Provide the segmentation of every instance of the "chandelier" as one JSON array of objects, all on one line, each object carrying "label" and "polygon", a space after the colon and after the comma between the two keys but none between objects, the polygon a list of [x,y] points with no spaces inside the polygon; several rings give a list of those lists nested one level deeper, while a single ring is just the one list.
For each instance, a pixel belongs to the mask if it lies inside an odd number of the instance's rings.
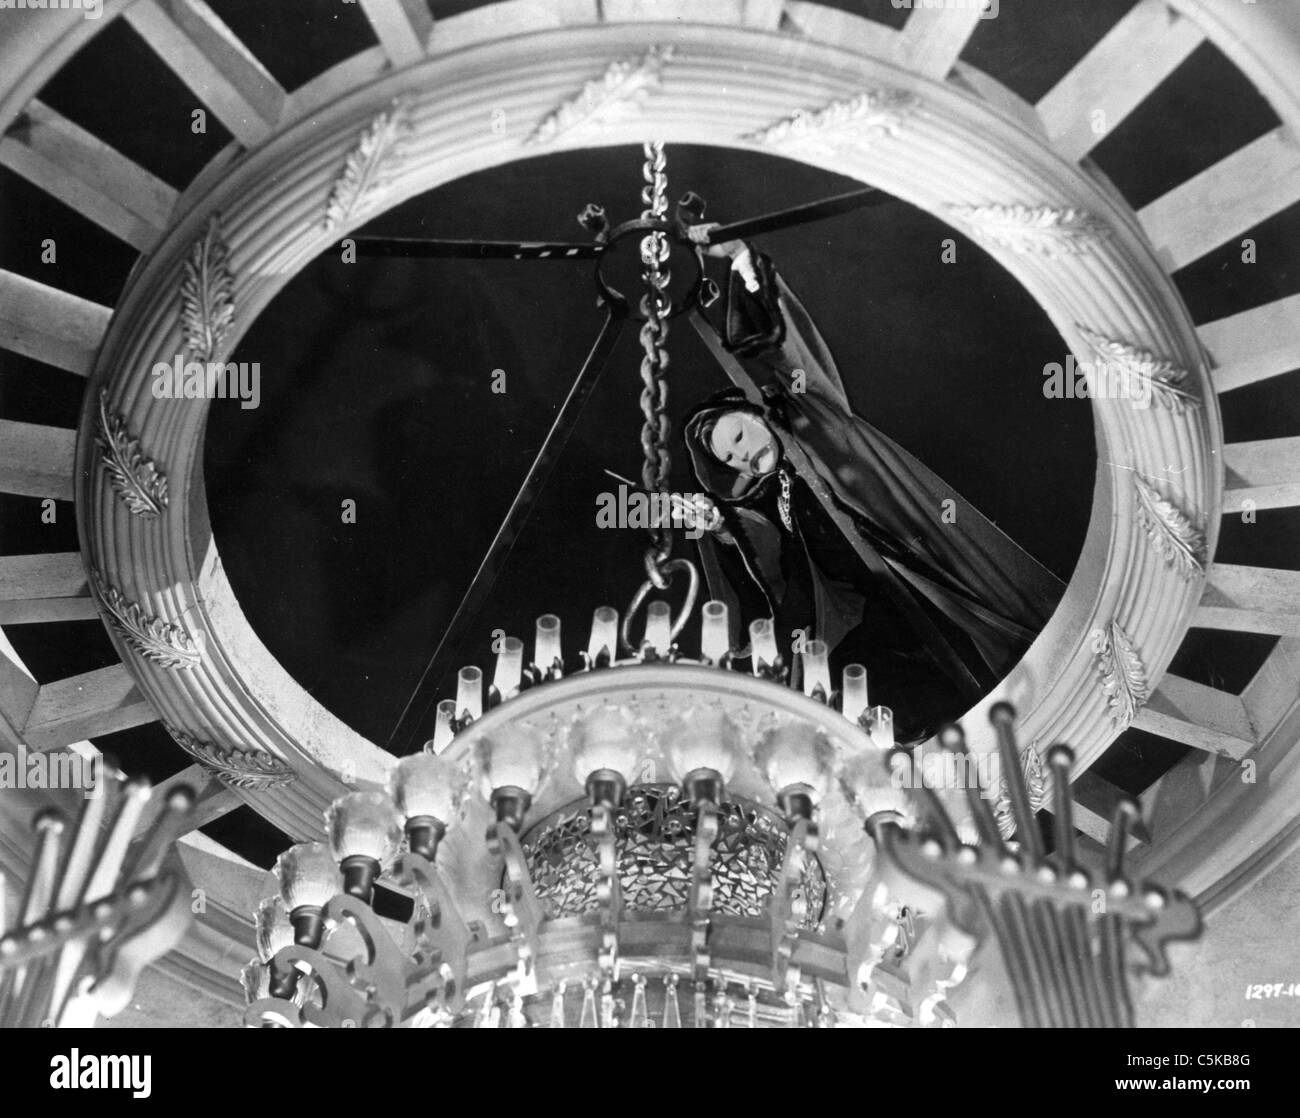
[{"label": "chandelier", "polygon": [[[804,640],[785,663],[771,617],[751,621],[747,648],[733,648],[727,604],[708,600],[698,608],[699,648],[688,657],[678,639],[697,614],[699,575],[691,561],[672,557],[672,531],[655,521],[642,584],[625,612],[598,607],[582,648],[565,647],[557,614],[538,617],[531,658],[515,636],[500,639],[490,686],[477,666],[460,669],[456,697],[439,702],[433,736],[421,752],[396,761],[386,787],[361,788],[334,801],[324,816],[327,841],[295,844],[275,864],[281,893],[262,902],[256,917],[258,956],[244,971],[247,1025],[269,1027],[737,1027],[942,1026],[956,1023],[949,995],[966,978],[981,942],[993,942],[1026,1025],[1131,1025],[1127,959],[1136,944],[1155,974],[1167,969],[1163,944],[1199,933],[1199,917],[1188,898],[1130,878],[1123,863],[1132,803],[1118,806],[1105,859],[1075,848],[1069,793],[1070,751],[1050,750],[1055,846],[1045,850],[1007,703],[993,707],[1001,777],[938,790],[917,779],[912,750],[895,746],[892,711],[870,703],[865,668],[848,664],[835,687],[825,642]],[[700,239],[667,215],[663,145],[647,144],[642,218],[610,230],[598,206],[580,218],[606,250],[631,238],[640,245],[644,489],[665,495],[669,470],[665,339],[671,317],[713,298],[700,266],[680,297],[667,267],[674,250],[699,264]],[[412,899],[412,915],[404,926],[380,918],[372,906],[380,882]],[[631,306],[598,265],[597,280],[609,317],[632,315]],[[952,758],[974,761],[960,727],[951,726],[939,742]],[[677,615],[662,596],[680,573],[688,581]],[[678,210],[698,218],[704,203],[689,194]],[[535,491],[537,464],[520,497]]]},{"label": "chandelier", "polygon": [[[567,674],[558,617],[539,617],[531,662],[524,667],[522,641],[506,638],[485,700],[479,669],[461,670],[458,698],[440,703],[438,734],[425,751],[397,762],[387,789],[354,792],[337,800],[326,813],[328,843],[303,843],[285,852],[275,867],[282,891],[257,911],[260,959],[246,971],[250,1023],[477,1026],[795,1026],[873,1017],[857,983],[899,943],[905,921],[893,899],[877,903],[879,933],[846,940],[875,859],[863,819],[910,815],[906,793],[891,782],[892,713],[867,704],[865,671],[850,665],[833,692],[824,643],[811,641],[802,655],[802,689],[791,688],[767,619],[752,624],[755,668],[741,672],[728,649],[726,607],[718,601],[703,604],[701,656],[687,660],[674,643],[664,601],[650,602],[645,635],[634,655],[617,659],[617,613],[607,606],[596,611],[587,645]],[[380,875],[414,896],[414,915],[398,942],[369,907]],[[917,1013],[926,1024],[942,1019],[942,981]],[[908,1012],[897,995],[874,1011],[901,1020]],[[336,933],[360,955],[330,958]]]}]

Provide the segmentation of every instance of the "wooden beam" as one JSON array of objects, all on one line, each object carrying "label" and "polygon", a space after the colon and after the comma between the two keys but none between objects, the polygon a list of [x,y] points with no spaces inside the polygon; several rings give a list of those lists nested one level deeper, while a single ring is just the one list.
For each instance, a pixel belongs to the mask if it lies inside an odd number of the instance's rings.
[{"label": "wooden beam", "polygon": [[245,147],[254,147],[271,135],[282,112],[286,96],[282,87],[203,0],[138,0],[123,13],[123,18],[145,39],[157,54]]},{"label": "wooden beam", "polygon": [[1223,564],[1215,564],[1211,568],[1203,597],[1192,620],[1193,626],[1222,630],[1300,637],[1300,571],[1283,570]]},{"label": "wooden beam", "polygon": [[[1172,11],[1163,0],[1141,0],[1035,106],[1052,143],[1065,158],[1077,162],[1111,132],[1167,78],[1205,38],[1193,22]],[[1093,128],[1100,112],[1100,131]]]},{"label": "wooden beam", "polygon": [[75,452],[75,432],[71,430],[5,420],[0,420],[0,492],[72,501]]},{"label": "wooden beam", "polygon": [[1282,722],[1291,715],[1300,693],[1300,639],[1283,637],[1276,645],[1264,663],[1241,694],[1249,717],[1261,737],[1274,733]]},{"label": "wooden beam", "polygon": [[[1071,791],[1074,802],[1072,816],[1077,829],[1103,846],[1106,845],[1110,830],[1110,823],[1116,805],[1124,795],[1123,791],[1103,778],[1089,771],[1084,771],[1071,783]],[[1140,823],[1130,829],[1127,840],[1126,849],[1133,850],[1149,839],[1144,825]]]},{"label": "wooden beam", "polygon": [[1300,200],[1300,145],[1281,127],[1263,136],[1144,207],[1137,215],[1163,265],[1172,273]]},{"label": "wooden beam", "polygon": [[59,553],[0,557],[0,624],[19,624],[91,619],[99,615],[91,598],[81,558],[78,553]]},{"label": "wooden beam", "polygon": [[8,135],[0,140],[0,163],[144,253],[149,251],[165,229],[178,192],[86,131],[38,101],[31,102]]},{"label": "wooden beam", "polygon": [[126,668],[119,664],[40,686],[23,731],[24,738],[30,748],[41,751],[62,747],[93,736],[106,734],[155,721],[158,716],[137,687]]},{"label": "wooden beam", "polygon": [[1216,755],[1197,751],[1187,755],[1159,778],[1143,794],[1143,818],[1153,843],[1165,842],[1178,828],[1202,808],[1216,786],[1240,769],[1237,763]]},{"label": "wooden beam", "polygon": [[1222,393],[1300,368],[1300,295],[1293,295],[1274,302],[1200,326],[1197,331],[1212,360],[1211,376],[1216,391]]},{"label": "wooden beam", "polygon": [[16,274],[0,270],[0,347],[82,376],[88,376],[112,313],[111,309]]},{"label": "wooden beam", "polygon": [[241,806],[243,802],[235,792],[220,781],[211,771],[200,764],[195,763],[154,786],[150,799],[136,827],[136,835],[143,834],[153,825],[172,791],[180,786],[188,786],[195,794],[195,804],[177,837],[197,830]]},{"label": "wooden beam", "polygon": [[1261,509],[1300,506],[1300,436],[1224,445],[1224,460],[1226,476],[1224,515],[1240,513],[1249,499],[1254,509]]},{"label": "wooden beam", "polygon": [[1241,759],[1256,746],[1257,738],[1246,712],[1242,697],[1212,688],[1172,675],[1166,675],[1147,703],[1138,713],[1133,722],[1135,727],[1207,752]]},{"label": "wooden beam", "polygon": [[0,627],[0,747],[15,747],[22,742],[21,729],[26,722],[39,690],[39,685],[25,666],[5,634],[4,630]]},{"label": "wooden beam", "polygon": [[426,46],[433,29],[433,20],[425,0],[360,0],[360,4],[393,68],[400,68],[422,60],[426,55]]},{"label": "wooden beam", "polygon": [[926,7],[916,5],[896,40],[895,57],[900,64],[927,78],[943,81],[952,69],[979,22],[983,11],[977,6],[945,8],[940,6]]}]

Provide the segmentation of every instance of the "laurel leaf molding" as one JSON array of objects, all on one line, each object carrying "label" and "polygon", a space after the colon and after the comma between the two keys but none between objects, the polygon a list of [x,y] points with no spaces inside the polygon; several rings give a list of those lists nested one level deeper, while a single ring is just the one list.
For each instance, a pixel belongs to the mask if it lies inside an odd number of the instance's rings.
[{"label": "laurel leaf molding", "polygon": [[1099,634],[1100,639],[1096,645],[1097,669],[1102,679],[1102,690],[1111,709],[1112,720],[1122,729],[1131,724],[1138,711],[1149,699],[1149,686],[1145,667],[1130,637],[1117,622],[1111,621],[1108,631]]},{"label": "laurel leaf molding", "polygon": [[228,787],[250,791],[260,791],[289,783],[295,779],[295,772],[280,759],[260,750],[247,750],[221,746],[202,739],[169,724],[164,723],[169,733],[183,749]]},{"label": "laurel leaf molding", "polygon": [[954,205],[947,208],[951,216],[968,227],[978,239],[1021,255],[1034,255],[1057,258],[1086,252],[1099,240],[1110,236],[1108,227],[1087,211],[1073,207],[1058,209],[1046,206],[997,205]]},{"label": "laurel leaf molding", "polygon": [[1131,378],[1150,386],[1153,399],[1177,414],[1182,414],[1186,408],[1199,407],[1201,402],[1198,396],[1183,385],[1188,377],[1187,370],[1143,347],[1108,337],[1083,325],[1076,326],[1094,354],[1104,362],[1120,370],[1125,383]]},{"label": "laurel leaf molding", "polygon": [[108,584],[103,575],[96,569],[92,568],[93,581],[99,600],[109,615],[110,623],[132,649],[146,659],[168,669],[179,670],[193,668],[201,662],[201,656],[197,643],[191,635],[183,629],[160,618],[147,614],[138,603],[130,602],[114,587]]},{"label": "laurel leaf molding", "polygon": [[665,67],[676,56],[673,45],[651,45],[642,56],[627,56],[610,62],[600,77],[586,82],[580,91],[542,118],[525,142],[533,144],[547,144],[570,132],[585,126],[596,125],[615,117],[629,115],[639,109],[654,89],[661,87]]},{"label": "laurel leaf molding", "polygon": [[1206,538],[1203,528],[1169,498],[1162,495],[1150,481],[1135,472],[1134,483],[1138,496],[1138,520],[1160,556],[1183,578],[1190,579],[1204,573],[1206,566]]},{"label": "laurel leaf molding", "polygon": [[167,479],[155,462],[143,453],[138,439],[132,437],[122,416],[109,410],[107,390],[100,390],[98,428],[95,441],[101,452],[101,460],[114,490],[133,514],[148,519],[158,518],[166,508],[168,501]]},{"label": "laurel leaf molding", "polygon": [[873,135],[897,135],[905,119],[919,104],[919,98],[910,92],[888,89],[868,89],[849,97],[830,102],[815,110],[798,110],[764,127],[742,136],[743,140],[770,147],[826,148],[832,151],[843,143],[858,143]]},{"label": "laurel leaf molding", "polygon": [[195,242],[185,263],[181,289],[181,324],[186,352],[199,361],[207,362],[213,359],[233,326],[235,318],[234,277],[229,264],[230,252],[222,234],[219,214],[212,214],[203,233]]},{"label": "laurel leaf molding", "polygon": [[326,206],[324,221],[325,229],[330,230],[349,223],[376,204],[388,188],[404,151],[404,144],[410,133],[409,100],[398,97],[372,120],[347,156],[343,167],[332,187]]}]

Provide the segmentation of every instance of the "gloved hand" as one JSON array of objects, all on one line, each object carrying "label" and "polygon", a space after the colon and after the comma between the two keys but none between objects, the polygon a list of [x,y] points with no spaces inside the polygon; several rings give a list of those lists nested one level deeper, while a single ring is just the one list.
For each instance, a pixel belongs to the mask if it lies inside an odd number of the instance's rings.
[{"label": "gloved hand", "polygon": [[709,256],[717,258],[730,257],[732,261],[732,268],[740,274],[748,291],[754,293],[759,292],[760,286],[749,246],[740,240],[733,240],[715,244],[707,243],[712,230],[721,226],[716,221],[692,226],[687,231],[692,242],[706,246],[706,251]]}]

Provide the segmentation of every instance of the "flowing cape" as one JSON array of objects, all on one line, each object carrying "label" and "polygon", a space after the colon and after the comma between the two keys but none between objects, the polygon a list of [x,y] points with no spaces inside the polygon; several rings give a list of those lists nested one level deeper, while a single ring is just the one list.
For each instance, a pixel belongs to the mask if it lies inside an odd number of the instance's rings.
[{"label": "flowing cape", "polygon": [[[841,508],[853,516],[867,545],[875,548],[906,589],[969,637],[981,660],[979,676],[1002,678],[1045,623],[1063,593],[1064,584],[935,473],[868,422],[853,413],[832,355],[808,314],[767,257],[754,253],[761,290],[750,294],[733,271],[728,294],[725,343],[763,388],[763,405],[748,404],[737,389],[718,394],[696,408],[685,425],[684,436],[697,478],[719,504],[729,534],[773,613],[785,592],[781,572],[781,528],[756,508],[763,488],[775,478],[749,479],[717,461],[703,441],[703,428],[710,417],[724,411],[747,410],[762,415],[782,440],[795,439]],[[835,646],[861,619],[861,595],[825,577],[811,561],[818,636]],[[738,621],[737,594],[722,572],[709,535],[698,540],[711,594],[730,604]]]}]

